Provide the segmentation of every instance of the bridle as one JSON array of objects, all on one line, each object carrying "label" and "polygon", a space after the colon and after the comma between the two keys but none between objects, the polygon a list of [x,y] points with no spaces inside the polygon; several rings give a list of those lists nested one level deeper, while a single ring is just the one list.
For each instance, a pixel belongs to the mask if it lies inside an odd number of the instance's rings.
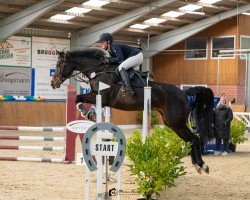
[{"label": "bridle", "polygon": [[[57,73],[53,76],[56,77],[60,84],[61,84],[66,80],[72,77],[77,81],[86,82],[84,83],[89,83],[89,80],[86,80],[79,76],[79,74],[83,74],[84,75],[86,71],[88,71],[98,67],[102,65],[103,64],[103,60],[101,60],[101,62],[94,66],[86,69],[87,70],[82,70],[74,74],[73,73],[70,75],[63,77],[62,74],[65,66],[70,72],[70,67],[68,65],[66,61],[66,55],[65,53],[64,58],[61,58],[62,64],[64,66],[60,67],[59,68],[58,73]],[[103,71],[96,73],[96,75],[101,74],[107,72],[108,65],[107,63]],[[78,78],[77,80],[75,77],[76,75]],[[86,78],[90,79],[89,77]],[[104,57],[103,58],[104,60]]]}]

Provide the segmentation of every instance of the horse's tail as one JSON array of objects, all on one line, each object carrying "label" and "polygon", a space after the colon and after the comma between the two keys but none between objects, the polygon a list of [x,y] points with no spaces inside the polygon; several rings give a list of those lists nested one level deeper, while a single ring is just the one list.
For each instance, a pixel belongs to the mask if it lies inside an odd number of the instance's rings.
[{"label": "horse's tail", "polygon": [[186,91],[187,95],[192,96],[194,97],[194,101],[191,110],[193,112],[198,130],[199,133],[202,140],[205,141],[206,139],[210,139],[214,137],[213,134],[212,128],[213,118],[214,98],[214,96],[213,91],[209,88],[198,86],[196,87],[190,88]]}]

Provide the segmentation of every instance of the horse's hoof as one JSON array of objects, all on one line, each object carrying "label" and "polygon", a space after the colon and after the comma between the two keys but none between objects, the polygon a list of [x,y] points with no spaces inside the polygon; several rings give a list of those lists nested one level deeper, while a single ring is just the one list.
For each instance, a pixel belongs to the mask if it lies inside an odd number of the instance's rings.
[{"label": "horse's hoof", "polygon": [[88,119],[94,122],[96,122],[96,113],[94,112],[90,112],[88,115]]},{"label": "horse's hoof", "polygon": [[84,113],[80,112],[81,117],[85,119],[84,120],[88,119],[88,116],[83,114]]},{"label": "horse's hoof", "polygon": [[209,174],[209,168],[207,164],[203,163],[202,168],[202,170],[208,174]]},{"label": "horse's hoof", "polygon": [[198,164],[195,163],[194,166],[196,170],[199,174],[201,174],[203,169],[202,170],[202,166],[201,168]]}]

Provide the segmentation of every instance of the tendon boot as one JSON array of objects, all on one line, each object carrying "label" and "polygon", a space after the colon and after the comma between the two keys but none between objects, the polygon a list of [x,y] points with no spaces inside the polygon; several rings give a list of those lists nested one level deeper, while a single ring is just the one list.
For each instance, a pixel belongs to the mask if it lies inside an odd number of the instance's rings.
[{"label": "tendon boot", "polygon": [[134,94],[134,92],[131,87],[129,79],[127,72],[123,67],[120,71],[120,73],[122,80],[124,84],[123,88],[123,92],[126,96],[127,95],[133,96]]},{"label": "tendon boot", "polygon": [[88,111],[84,106],[83,103],[79,102],[80,103],[77,103],[76,107],[79,111],[82,117],[85,118],[87,117]]}]

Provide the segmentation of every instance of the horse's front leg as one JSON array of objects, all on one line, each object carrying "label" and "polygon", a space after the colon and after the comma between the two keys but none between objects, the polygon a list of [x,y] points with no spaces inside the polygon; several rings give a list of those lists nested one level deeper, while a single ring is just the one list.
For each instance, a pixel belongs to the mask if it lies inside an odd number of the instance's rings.
[{"label": "horse's front leg", "polygon": [[83,102],[84,103],[96,104],[96,93],[93,93],[92,92],[85,94],[77,95],[75,102],[76,103],[76,107],[80,112],[82,117],[90,119],[92,121],[96,121],[96,114],[94,109],[86,110],[88,109],[84,106]]},{"label": "horse's front leg", "polygon": [[91,93],[77,95],[75,102],[76,104],[81,103],[85,103],[96,104],[96,97],[97,93],[93,92],[89,92]]}]

